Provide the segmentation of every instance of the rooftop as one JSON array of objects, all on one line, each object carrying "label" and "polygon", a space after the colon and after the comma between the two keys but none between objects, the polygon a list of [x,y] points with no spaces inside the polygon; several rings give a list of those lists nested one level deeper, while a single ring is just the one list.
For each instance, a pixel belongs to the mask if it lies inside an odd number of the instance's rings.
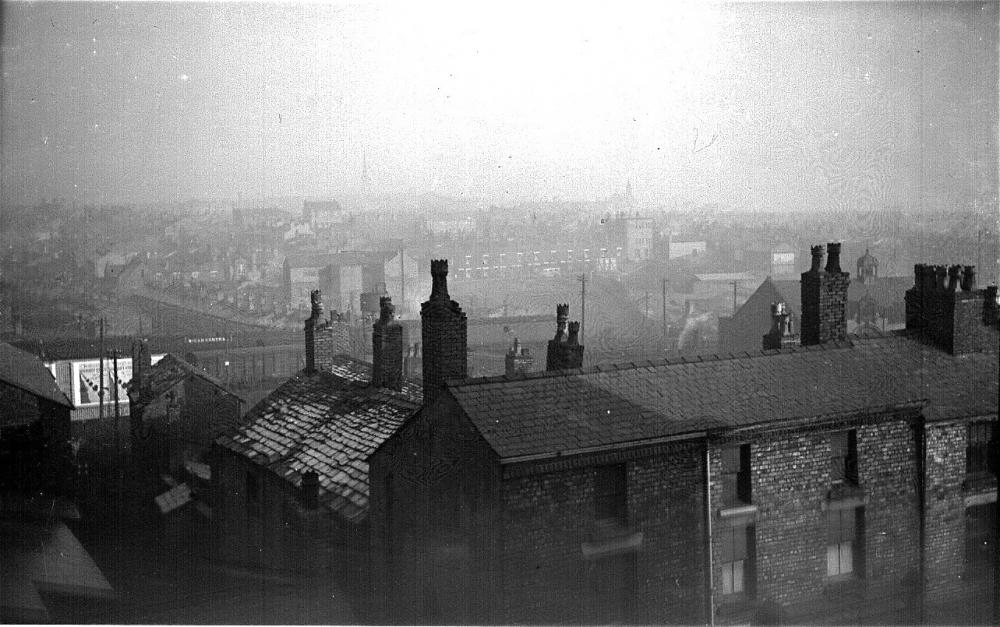
[{"label": "rooftop", "polygon": [[335,357],[329,371],[309,373],[303,371],[294,376],[249,411],[246,424],[234,433],[216,439],[217,444],[275,473],[296,487],[301,486],[301,475],[310,470],[319,474],[319,504],[335,512],[350,522],[360,522],[367,518],[369,489],[367,457],[403,424],[407,417],[420,407],[423,392],[418,384],[406,381],[400,391],[370,385],[371,365],[344,355]]},{"label": "rooftop", "polygon": [[[154,397],[173,387],[177,383],[190,376],[196,376],[210,383],[231,396],[241,398],[228,389],[224,382],[201,369],[172,354],[167,354],[153,365],[143,377],[148,378],[150,392]],[[134,383],[134,377],[130,384]]]},{"label": "rooftop", "polygon": [[998,363],[996,352],[954,356],[899,334],[881,338],[733,355],[674,359],[555,372],[532,373],[519,377],[492,377],[448,382],[450,391],[488,443],[504,461],[531,455],[564,454],[614,445],[639,445],[660,439],[721,429],[779,424],[824,415],[872,412],[919,403],[928,421],[997,413]]},{"label": "rooftop", "polygon": [[72,407],[71,403],[64,393],[59,389],[52,374],[37,357],[27,352],[18,349],[8,344],[0,342],[0,381],[28,392],[40,398],[68,407]]}]

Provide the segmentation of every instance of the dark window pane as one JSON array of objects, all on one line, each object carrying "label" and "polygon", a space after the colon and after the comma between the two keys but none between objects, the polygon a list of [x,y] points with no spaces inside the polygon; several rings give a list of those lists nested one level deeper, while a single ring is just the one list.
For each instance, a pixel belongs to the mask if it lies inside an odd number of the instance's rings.
[{"label": "dark window pane", "polygon": [[622,464],[605,466],[596,467],[595,487],[595,499],[596,519],[605,520],[611,519],[621,524],[626,524],[627,500],[627,483],[626,466]]}]

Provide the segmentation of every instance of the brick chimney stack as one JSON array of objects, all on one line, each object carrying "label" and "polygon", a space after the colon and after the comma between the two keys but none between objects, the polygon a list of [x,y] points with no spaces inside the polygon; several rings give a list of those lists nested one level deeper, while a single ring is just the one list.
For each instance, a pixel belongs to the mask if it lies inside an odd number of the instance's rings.
[{"label": "brick chimney stack", "polygon": [[505,375],[512,376],[529,372],[533,363],[533,359],[527,348],[522,348],[517,337],[512,346],[508,351],[505,360]]},{"label": "brick chimney stack", "polygon": [[447,288],[448,260],[431,260],[432,290],[429,300],[421,304],[423,400],[425,405],[429,405],[443,389],[446,379],[467,378],[467,318],[458,303],[450,299]]},{"label": "brick chimney stack", "polygon": [[975,266],[916,264],[914,268],[914,285],[905,293],[906,328],[915,335],[953,354],[961,354],[985,350],[996,343],[996,333],[991,329],[997,325],[996,286],[991,286],[983,290],[976,289]]},{"label": "brick chimney stack", "polygon": [[569,304],[558,304],[557,309],[557,327],[555,337],[548,342],[547,350],[546,371],[578,368],[582,367],[583,360],[584,346],[579,343],[579,322],[570,322],[567,329],[567,323],[569,312]]},{"label": "brick chimney stack", "polygon": [[321,321],[323,313],[322,295],[320,290],[314,290],[310,292],[311,312],[311,316],[304,321],[305,351],[305,370],[310,373],[316,372],[315,345],[315,340],[316,328],[321,325]]},{"label": "brick chimney stack", "polygon": [[772,327],[768,334],[763,336],[763,347],[765,350],[772,349],[779,349],[799,344],[799,337],[792,332],[791,318],[785,303],[772,303],[771,307],[772,317]]},{"label": "brick chimney stack", "polygon": [[826,250],[827,256],[826,268],[822,268],[825,248],[821,245],[811,247],[812,262],[810,270],[801,274],[801,321],[800,325],[801,341],[802,346],[817,344],[846,339],[846,312],[847,292],[850,281],[850,274],[842,271],[840,265],[841,243],[829,243]]},{"label": "brick chimney stack", "polygon": [[373,362],[372,385],[400,390],[402,385],[403,375],[403,327],[395,318],[393,305],[390,297],[379,297],[380,317],[372,326],[372,348]]}]

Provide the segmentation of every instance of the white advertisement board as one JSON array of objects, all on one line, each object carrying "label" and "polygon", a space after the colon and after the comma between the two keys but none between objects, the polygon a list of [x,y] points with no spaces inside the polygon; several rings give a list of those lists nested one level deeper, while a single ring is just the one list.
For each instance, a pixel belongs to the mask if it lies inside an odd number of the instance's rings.
[{"label": "white advertisement board", "polygon": [[[100,402],[99,392],[100,388],[100,360],[95,360],[76,361],[71,364],[72,382],[72,400],[76,408],[97,406]],[[118,358],[117,363],[118,378],[115,382],[115,370],[114,359],[104,359],[104,400],[106,404],[114,401],[114,394],[113,383],[117,384],[119,401],[127,401],[128,397],[126,388],[132,377],[132,358]],[[164,355],[151,355],[151,364],[156,364]]]}]

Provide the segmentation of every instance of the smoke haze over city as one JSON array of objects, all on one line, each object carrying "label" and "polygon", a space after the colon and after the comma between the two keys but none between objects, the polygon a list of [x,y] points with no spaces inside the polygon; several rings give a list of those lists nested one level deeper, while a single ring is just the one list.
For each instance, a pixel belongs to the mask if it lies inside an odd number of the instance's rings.
[{"label": "smoke haze over city", "polygon": [[997,4],[987,3],[631,4],[621,8],[597,3],[439,3],[118,3],[4,3],[2,197],[8,203],[32,203],[48,196],[74,203],[147,202],[208,198],[256,203],[277,196],[321,197],[369,190],[390,194],[432,192],[502,205],[531,200],[603,198],[631,179],[637,199],[656,204],[678,199],[725,204],[739,210],[877,211],[890,208],[997,212]]}]

